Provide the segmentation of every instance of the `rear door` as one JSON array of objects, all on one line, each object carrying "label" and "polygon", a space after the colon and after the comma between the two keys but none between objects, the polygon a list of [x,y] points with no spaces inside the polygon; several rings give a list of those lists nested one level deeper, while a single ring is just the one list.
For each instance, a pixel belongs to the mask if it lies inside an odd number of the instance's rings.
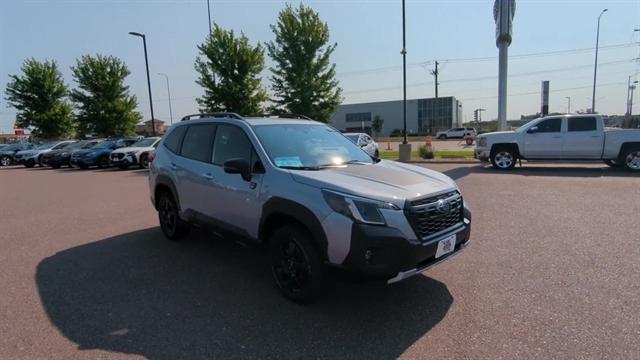
[{"label": "rear door", "polygon": [[604,135],[603,129],[600,129],[596,117],[592,116],[567,117],[567,131],[563,137],[563,157],[570,159],[597,159],[601,158],[603,149]]},{"label": "rear door", "polygon": [[524,141],[522,153],[526,158],[535,159],[550,159],[562,157],[563,135],[562,137],[563,118],[559,117],[555,118],[551,118],[540,121],[535,126],[529,129],[538,128],[533,132],[526,132],[523,137]]}]

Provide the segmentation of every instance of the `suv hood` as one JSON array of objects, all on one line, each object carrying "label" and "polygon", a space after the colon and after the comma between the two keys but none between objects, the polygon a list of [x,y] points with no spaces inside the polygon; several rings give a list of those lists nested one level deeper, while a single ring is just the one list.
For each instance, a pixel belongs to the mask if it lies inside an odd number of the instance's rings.
[{"label": "suv hood", "polygon": [[450,178],[444,174],[420,167],[391,161],[383,160],[376,164],[368,165],[353,164],[343,167],[328,168],[316,171],[289,170],[295,181],[318,188],[323,188],[363,197],[392,203],[402,208],[406,200],[457,189],[456,183]]},{"label": "suv hood", "polygon": [[115,150],[112,152],[119,153],[125,153],[130,151],[134,151],[138,152],[139,151],[143,151],[153,149],[153,147],[124,147]]}]

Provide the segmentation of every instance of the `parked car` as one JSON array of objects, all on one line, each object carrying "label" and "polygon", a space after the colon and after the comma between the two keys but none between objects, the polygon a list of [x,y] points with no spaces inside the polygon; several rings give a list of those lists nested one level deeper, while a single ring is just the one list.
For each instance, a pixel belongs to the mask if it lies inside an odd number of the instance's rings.
[{"label": "parked car", "polygon": [[46,153],[42,155],[41,161],[43,165],[46,165],[56,169],[62,166],[67,166],[71,167],[71,155],[76,151],[91,148],[97,144],[102,140],[83,140],[68,145],[61,149],[57,150],[53,150]]},{"label": "parked car", "polygon": [[345,136],[355,144],[362,148],[366,152],[371,156],[375,157],[379,157],[379,149],[378,145],[368,134],[364,133],[344,133]]},{"label": "parked car", "polygon": [[325,271],[330,267],[384,279],[389,283],[401,281],[457,254],[469,244],[471,215],[455,182],[443,174],[418,166],[373,158],[330,126],[310,120],[271,118],[244,118],[236,114],[224,113],[205,116],[201,119],[186,120],[172,126],[157,148],[149,173],[150,199],[157,211],[162,232],[168,239],[177,240],[186,236],[192,223],[231,232],[269,248],[271,268],[275,283],[284,295],[294,301],[305,302],[321,294],[326,280]]},{"label": "parked car", "polygon": [[148,168],[150,160],[149,157],[150,152],[155,149],[161,138],[159,137],[150,137],[148,138],[144,138],[136,142],[130,146],[114,150],[110,155],[110,159],[112,164],[122,169],[126,169],[133,165],[137,165],[141,168]]},{"label": "parked car", "polygon": [[137,140],[135,139],[111,139],[100,142],[89,148],[75,151],[71,156],[71,165],[76,166],[82,169],[86,169],[92,166],[96,166],[99,168],[105,168],[110,166],[110,160],[109,156],[112,151],[116,149],[131,145]]},{"label": "parked car", "polygon": [[476,136],[477,132],[475,128],[468,127],[466,128],[462,127],[460,128],[454,128],[444,131],[440,131],[436,133],[436,138],[440,139],[459,138],[463,138],[466,136]]},{"label": "parked car", "polygon": [[0,166],[8,166],[16,163],[15,158],[16,153],[20,151],[33,149],[34,144],[25,142],[21,142],[19,143],[9,144],[1,149],[0,150]]},{"label": "parked car", "polygon": [[36,164],[40,166],[44,166],[41,161],[44,154],[50,151],[62,149],[70,144],[75,142],[75,140],[65,140],[63,141],[57,141],[45,143],[28,150],[20,151],[16,153],[14,158],[15,162],[23,165],[29,168],[34,167]]},{"label": "parked car", "polygon": [[613,167],[625,167],[630,170],[640,172],[640,130],[632,129],[621,129],[605,128],[603,118],[599,115],[576,115],[551,116],[535,119],[513,131],[496,132],[483,134],[478,137],[474,156],[482,161],[491,161],[494,168],[502,170],[513,169],[518,159],[539,160],[594,160],[603,161]]}]

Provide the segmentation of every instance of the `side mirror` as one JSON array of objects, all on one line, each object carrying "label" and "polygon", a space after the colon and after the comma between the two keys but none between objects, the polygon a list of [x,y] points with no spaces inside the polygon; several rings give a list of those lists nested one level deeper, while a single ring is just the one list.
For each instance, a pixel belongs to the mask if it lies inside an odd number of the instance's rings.
[{"label": "side mirror", "polygon": [[247,182],[251,180],[251,172],[249,164],[246,160],[239,158],[231,159],[224,162],[224,169],[225,173],[232,174],[240,174],[243,180],[247,181]]},{"label": "side mirror", "polygon": [[527,133],[532,134],[532,133],[536,133],[538,131],[538,127],[536,126],[534,126],[530,128],[527,131]]}]

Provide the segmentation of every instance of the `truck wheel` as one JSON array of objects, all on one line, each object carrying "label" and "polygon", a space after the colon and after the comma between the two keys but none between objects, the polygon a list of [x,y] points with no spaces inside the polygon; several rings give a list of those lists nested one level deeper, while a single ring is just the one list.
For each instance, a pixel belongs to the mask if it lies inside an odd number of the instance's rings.
[{"label": "truck wheel", "polygon": [[622,158],[624,162],[624,166],[629,170],[638,172],[640,169],[640,148],[636,147],[626,151]]},{"label": "truck wheel", "polygon": [[3,166],[7,166],[11,165],[11,158],[8,156],[4,156],[0,157],[0,165]]},{"label": "truck wheel", "polygon": [[443,140],[447,139],[447,135],[441,134],[442,135],[438,136],[438,139]]},{"label": "truck wheel", "polygon": [[618,160],[605,159],[604,162],[604,163],[613,168],[619,168],[623,166]]},{"label": "truck wheel", "polygon": [[190,227],[188,223],[179,217],[178,208],[177,204],[171,193],[167,192],[160,193],[158,200],[158,213],[160,226],[163,233],[169,240],[177,241],[183,238],[188,234]]},{"label": "truck wheel", "polygon": [[490,157],[492,165],[495,169],[504,170],[508,170],[513,169],[516,163],[516,157],[513,150],[505,147],[495,149],[492,153]]},{"label": "truck wheel", "polygon": [[269,242],[269,248],[272,272],[275,282],[282,294],[289,299],[298,303],[307,303],[320,296],[325,288],[325,281],[324,266],[318,251],[312,242],[309,232],[300,226],[291,224],[281,227],[274,233]]}]

